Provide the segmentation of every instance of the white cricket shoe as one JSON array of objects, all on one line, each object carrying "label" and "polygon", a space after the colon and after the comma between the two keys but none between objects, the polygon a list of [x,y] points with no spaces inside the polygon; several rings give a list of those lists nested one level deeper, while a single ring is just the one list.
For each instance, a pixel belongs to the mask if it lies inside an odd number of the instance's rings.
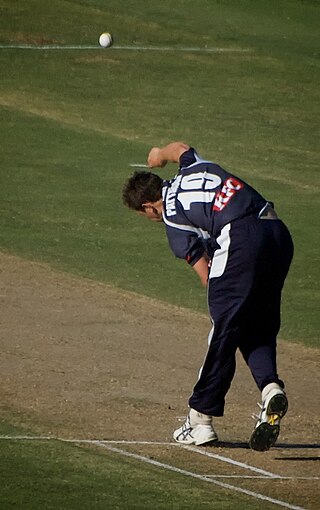
[{"label": "white cricket shoe", "polygon": [[268,450],[276,443],[280,430],[280,421],[286,413],[288,408],[288,401],[285,393],[279,385],[275,383],[271,383],[264,388],[262,392],[262,404],[258,404],[260,407],[260,413],[256,416],[257,420],[254,430],[249,441],[249,445],[253,450],[262,451]]},{"label": "white cricket shoe", "polygon": [[191,408],[189,414],[184,423],[181,427],[174,431],[173,436],[174,440],[179,443],[187,445],[201,445],[212,442],[218,440],[218,437],[212,425],[212,417],[198,412]]}]

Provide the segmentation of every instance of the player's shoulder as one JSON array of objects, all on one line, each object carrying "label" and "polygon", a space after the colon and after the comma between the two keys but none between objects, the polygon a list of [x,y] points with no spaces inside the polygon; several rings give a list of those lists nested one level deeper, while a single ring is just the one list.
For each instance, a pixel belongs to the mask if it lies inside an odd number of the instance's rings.
[{"label": "player's shoulder", "polygon": [[179,159],[179,163],[180,169],[186,168],[196,163],[198,155],[197,154],[194,148],[190,147],[189,149],[182,153]]},{"label": "player's shoulder", "polygon": [[195,148],[191,147],[191,148],[184,152],[180,157],[179,163],[180,165],[180,172],[178,173],[189,174],[195,172],[203,171],[205,170],[209,170],[218,165],[217,165],[211,161],[203,159],[198,153]]}]

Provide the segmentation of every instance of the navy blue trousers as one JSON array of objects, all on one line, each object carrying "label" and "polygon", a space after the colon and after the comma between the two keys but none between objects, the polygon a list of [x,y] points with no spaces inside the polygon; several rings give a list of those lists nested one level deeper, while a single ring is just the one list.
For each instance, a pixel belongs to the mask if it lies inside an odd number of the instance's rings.
[{"label": "navy blue trousers", "polygon": [[209,336],[209,348],[200,375],[189,401],[190,407],[205,414],[213,416],[222,416],[224,411],[225,397],[230,387],[236,368],[235,354],[238,347],[250,369],[257,386],[261,391],[268,383],[275,382],[284,387],[283,382],[278,378],[276,358],[276,339],[280,326],[280,315],[281,293],[293,255],[293,244],[289,231],[281,220],[261,219],[255,216],[248,216],[225,226],[217,239],[217,247],[214,251],[208,285],[208,304],[213,326]]}]

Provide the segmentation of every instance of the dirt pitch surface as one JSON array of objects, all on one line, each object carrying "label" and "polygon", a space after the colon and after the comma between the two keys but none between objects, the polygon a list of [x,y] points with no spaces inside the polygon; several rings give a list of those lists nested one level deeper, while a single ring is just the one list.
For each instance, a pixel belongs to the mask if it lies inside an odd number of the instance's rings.
[{"label": "dirt pitch surface", "polygon": [[[220,440],[215,446],[188,449],[172,444],[155,444],[172,442],[172,431],[179,423],[178,418],[186,414],[187,399],[194,384],[206,350],[206,338],[211,325],[206,315],[164,304],[152,299],[118,290],[106,285],[57,272],[44,265],[2,254],[0,258],[1,340],[0,366],[1,380],[1,419],[38,434],[69,439],[96,439],[114,441],[133,441],[132,445],[120,442],[121,450],[208,478],[248,490],[254,494],[279,500],[288,508],[320,509],[319,476],[319,366],[320,350],[279,341],[279,373],[286,382],[290,408],[282,423],[281,433],[277,446],[265,453],[251,451],[246,445],[254,424],[250,414],[258,411],[259,393],[244,362],[239,356],[237,372],[227,399],[225,416],[214,421]],[[260,508],[275,508],[277,504],[266,500]],[[152,444],[140,444],[146,440]],[[104,443],[116,447],[116,443]]]}]

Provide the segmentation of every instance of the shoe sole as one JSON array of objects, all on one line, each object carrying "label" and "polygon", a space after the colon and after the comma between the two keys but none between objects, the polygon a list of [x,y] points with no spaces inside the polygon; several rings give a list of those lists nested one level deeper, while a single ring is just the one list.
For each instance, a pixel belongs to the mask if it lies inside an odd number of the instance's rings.
[{"label": "shoe sole", "polygon": [[275,423],[281,419],[286,414],[288,407],[288,402],[286,396],[283,394],[276,394],[270,401],[267,408],[268,422],[264,422],[254,429],[254,430],[249,441],[250,448],[257,451],[267,451],[275,444],[278,438],[280,430],[280,425]]},{"label": "shoe sole", "polygon": [[[199,429],[194,435],[190,434],[184,435],[183,431],[175,435],[174,433],[173,437],[176,442],[180,444],[189,445],[193,445],[197,446],[204,445],[214,442],[218,440],[216,433],[212,430],[202,431],[202,433],[199,433]],[[181,437],[181,440],[178,438]]]},{"label": "shoe sole", "polygon": [[279,425],[271,425],[265,422],[259,425],[253,432],[249,441],[249,445],[251,449],[258,451],[266,451],[270,449],[276,442],[278,438],[280,430]]},{"label": "shoe sole", "polygon": [[216,437],[214,436],[213,438],[202,441],[195,441],[193,444],[196,446],[207,445],[212,443],[218,441],[218,437]]},{"label": "shoe sole", "polygon": [[267,414],[270,415],[276,414],[281,418],[285,415],[288,409],[288,402],[287,397],[283,394],[276,394],[271,399],[268,405],[267,410]]},{"label": "shoe sole", "polygon": [[174,438],[175,442],[182,445],[186,445],[190,446],[192,445],[199,446],[203,446],[208,445],[214,442],[217,442],[219,438],[215,437],[211,439],[210,439],[195,441],[197,440],[191,441],[179,441],[179,440]]},{"label": "shoe sole", "polygon": [[193,437],[192,439],[186,440],[180,440],[174,436],[173,437],[173,438],[177,443],[187,445],[194,445],[196,446],[205,445],[218,441],[218,437],[215,435],[211,436],[213,437],[199,438],[197,439]]}]

